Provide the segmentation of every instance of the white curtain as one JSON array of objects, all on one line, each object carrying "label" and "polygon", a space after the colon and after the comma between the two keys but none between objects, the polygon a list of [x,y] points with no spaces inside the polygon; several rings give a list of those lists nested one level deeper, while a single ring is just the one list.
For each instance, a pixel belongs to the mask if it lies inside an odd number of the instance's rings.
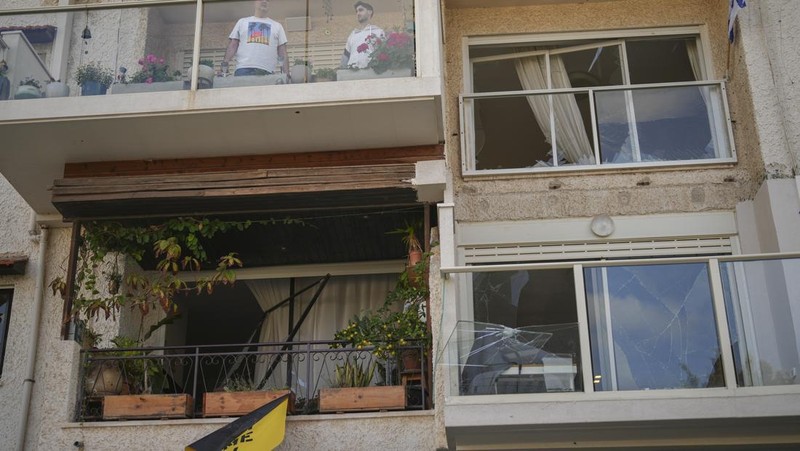
[{"label": "white curtain", "polygon": [[[552,95],[555,121],[556,145],[558,155],[565,158],[568,162],[576,164],[594,164],[594,152],[587,136],[583,120],[574,95],[570,94]],[[523,89],[528,90],[534,90],[547,89],[547,82],[546,61],[544,56],[535,56],[515,59],[515,67]],[[530,106],[539,125],[545,136],[548,144],[553,142],[550,126],[550,107],[547,95],[536,95],[527,97]],[[551,55],[550,60],[553,88],[567,88],[571,87],[567,72],[562,60],[558,55]]]},{"label": "white curtain", "polygon": [[[394,288],[397,281],[397,274],[335,276],[330,278],[299,330],[293,341],[332,340],[335,332],[343,327],[355,316],[367,310],[376,310],[382,306],[389,291]],[[264,312],[289,296],[289,279],[265,279],[245,281]],[[287,305],[272,312],[262,327],[258,342],[281,342],[287,339],[290,331],[288,326],[289,308]],[[302,368],[300,374],[295,373],[293,387],[298,393],[303,393],[307,385],[311,385],[311,393],[315,392],[319,385],[324,385],[329,381],[325,375],[317,379],[325,362],[313,362],[312,380],[306,380],[305,367]],[[296,297],[293,320],[298,321],[304,309],[310,304],[318,285]],[[265,388],[280,388],[285,385],[286,365],[283,361],[275,370]],[[260,381],[266,373],[270,359],[258,359],[255,370],[255,380]],[[295,291],[299,291],[320,278],[295,278]]]},{"label": "white curtain", "polygon": [[[721,150],[720,143],[724,141],[723,137],[719,136],[720,131],[725,129],[723,123],[716,118],[721,118],[721,112],[711,97],[710,92],[713,88],[709,86],[697,86],[706,107],[709,124],[711,128],[711,135],[712,139],[710,144],[714,149],[715,156],[719,157],[727,153],[727,149]],[[689,61],[695,80],[704,80],[702,69],[700,55],[696,40],[690,39],[685,41]]]}]

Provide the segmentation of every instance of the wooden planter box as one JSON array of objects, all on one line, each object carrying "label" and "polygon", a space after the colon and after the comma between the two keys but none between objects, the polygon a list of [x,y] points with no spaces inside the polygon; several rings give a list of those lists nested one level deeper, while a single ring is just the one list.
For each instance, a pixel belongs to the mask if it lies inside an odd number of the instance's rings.
[{"label": "wooden planter box", "polygon": [[193,411],[193,398],[187,394],[140,394],[138,395],[125,395],[105,396],[103,400],[103,419],[132,419],[155,418],[185,418],[190,417]]},{"label": "wooden planter box", "polygon": [[342,412],[377,411],[386,410],[404,410],[406,402],[405,387],[401,386],[372,386],[370,387],[348,388],[326,388],[320,389],[319,411],[323,413]]},{"label": "wooden planter box", "polygon": [[203,394],[203,407],[202,416],[207,417],[230,416],[241,416],[247,414],[271,401],[288,393],[290,395],[288,404],[287,413],[291,414],[294,413],[295,396],[290,390],[276,390],[274,391],[255,391],[233,392],[208,392]]}]

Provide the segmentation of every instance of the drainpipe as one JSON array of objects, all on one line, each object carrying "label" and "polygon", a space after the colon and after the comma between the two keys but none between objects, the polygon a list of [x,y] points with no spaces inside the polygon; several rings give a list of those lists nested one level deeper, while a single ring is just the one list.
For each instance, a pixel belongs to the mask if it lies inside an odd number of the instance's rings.
[{"label": "drainpipe", "polygon": [[35,373],[36,358],[41,320],[41,314],[44,297],[45,271],[45,262],[46,250],[48,242],[48,230],[47,226],[40,226],[40,235],[32,237],[34,241],[38,240],[39,248],[38,258],[36,266],[37,270],[33,309],[32,315],[33,323],[31,326],[28,353],[28,362],[27,369],[23,383],[23,396],[21,412],[21,421],[17,441],[17,451],[24,451],[25,439],[27,434],[28,420]]}]

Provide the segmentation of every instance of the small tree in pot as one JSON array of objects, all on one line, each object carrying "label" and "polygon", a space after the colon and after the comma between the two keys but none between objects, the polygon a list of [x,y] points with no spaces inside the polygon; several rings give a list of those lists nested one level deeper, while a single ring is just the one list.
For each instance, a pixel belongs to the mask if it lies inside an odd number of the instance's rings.
[{"label": "small tree in pot", "polygon": [[92,62],[78,67],[76,74],[76,82],[81,88],[81,96],[102,95],[106,94],[108,87],[110,87],[114,79],[112,70],[102,66],[97,62]]}]

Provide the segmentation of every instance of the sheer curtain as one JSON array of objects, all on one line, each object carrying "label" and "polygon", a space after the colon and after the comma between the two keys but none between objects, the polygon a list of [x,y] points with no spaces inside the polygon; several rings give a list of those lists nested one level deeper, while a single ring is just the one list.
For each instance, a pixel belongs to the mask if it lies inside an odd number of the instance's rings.
[{"label": "sheer curtain", "polygon": [[[573,94],[552,95],[553,113],[555,120],[555,128],[557,153],[571,163],[578,164],[594,164],[594,152],[588,138],[581,114]],[[547,70],[545,56],[535,56],[515,59],[515,67],[523,89],[528,90],[534,90],[547,89]],[[528,102],[540,127],[544,134],[547,142],[552,144],[553,140],[550,124],[550,109],[548,96],[544,95],[527,96]],[[560,56],[551,54],[550,59],[552,82],[554,88],[567,88],[571,87],[566,69]]]},{"label": "sheer curtain", "polygon": [[[376,310],[382,306],[389,291],[394,288],[397,281],[397,274],[381,274],[377,275],[359,275],[331,277],[304,321],[293,341],[332,340],[335,332],[345,326],[350,319],[367,310]],[[245,281],[264,312],[289,296],[289,279],[263,279]],[[258,342],[284,342],[289,336],[288,317],[289,310],[288,306],[273,311],[262,326]],[[298,392],[304,392],[309,385],[313,394],[320,385],[327,385],[328,379],[323,368],[325,361],[315,361],[310,375],[305,374],[305,364],[297,371],[293,369],[293,388]],[[286,362],[281,362],[272,374],[265,388],[279,388],[287,385],[285,379],[287,372]],[[294,318],[296,322],[311,301],[317,288],[316,286],[296,297]],[[270,359],[258,359],[255,368],[255,381],[262,381],[270,364]],[[318,277],[295,278],[295,291],[299,291],[318,280]]]},{"label": "sheer curtain", "polygon": [[[710,131],[712,137],[710,145],[713,146],[713,150],[716,157],[727,156],[727,149],[721,149],[720,143],[725,141],[719,134],[724,129],[724,125],[721,121],[721,112],[712,98],[710,94],[711,86],[697,86],[706,107],[709,125],[713,129]],[[689,61],[695,80],[704,80],[701,58],[696,40],[689,39],[685,41]]]}]

